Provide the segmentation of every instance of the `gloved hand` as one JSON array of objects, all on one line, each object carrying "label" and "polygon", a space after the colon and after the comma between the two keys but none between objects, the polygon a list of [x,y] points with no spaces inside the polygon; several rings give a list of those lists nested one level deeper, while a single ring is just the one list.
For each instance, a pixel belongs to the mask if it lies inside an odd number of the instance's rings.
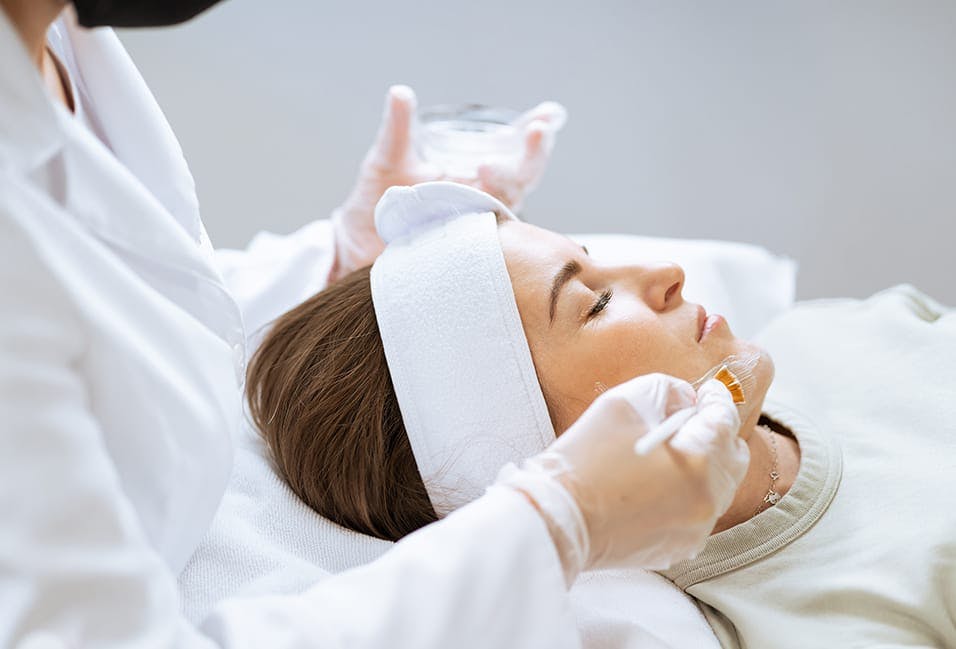
[{"label": "gloved hand", "polygon": [[[602,394],[572,427],[540,454],[526,461],[519,469],[511,465],[502,470],[497,482],[525,493],[542,514],[550,529],[570,583],[582,569],[626,566],[662,570],[677,561],[697,555],[719,517],[728,509],[749,464],[749,448],[737,435],[741,420],[727,388],[715,379],[704,384],[696,395],[689,383],[658,373],[635,378]],[[635,454],[634,441],[676,411],[696,404],[697,412],[670,440],[645,456]]]},{"label": "gloved hand", "polygon": [[413,147],[412,128],[417,103],[414,92],[407,86],[397,85],[390,88],[387,94],[384,115],[375,141],[362,162],[355,186],[342,206],[335,210],[332,217],[335,236],[335,257],[328,281],[337,279],[358,268],[371,264],[385,247],[374,226],[374,208],[387,188],[394,185],[411,185],[426,181],[449,180],[474,186],[496,197],[515,211],[543,174],[553,146],[555,134],[566,118],[566,109],[554,102],[544,102],[521,115],[514,123],[523,129],[525,136],[525,153],[519,161],[511,163],[495,162],[479,166],[475,179],[448,176],[442,169],[421,159]]}]

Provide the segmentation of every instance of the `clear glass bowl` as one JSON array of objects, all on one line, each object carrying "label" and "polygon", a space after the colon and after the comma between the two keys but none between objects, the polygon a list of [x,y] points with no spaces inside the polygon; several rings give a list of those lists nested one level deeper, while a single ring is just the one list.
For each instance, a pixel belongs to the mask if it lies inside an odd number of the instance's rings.
[{"label": "clear glass bowl", "polygon": [[511,109],[474,104],[430,106],[419,110],[417,117],[415,140],[418,153],[426,161],[434,164],[450,177],[475,178],[479,164],[514,161],[522,155],[524,144],[521,131],[513,124],[521,113]]}]

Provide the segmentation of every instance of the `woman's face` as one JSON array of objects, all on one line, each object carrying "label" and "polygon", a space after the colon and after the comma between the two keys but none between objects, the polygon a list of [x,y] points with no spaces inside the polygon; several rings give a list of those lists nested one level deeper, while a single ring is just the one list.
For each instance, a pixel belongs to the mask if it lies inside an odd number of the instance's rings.
[{"label": "woman's face", "polygon": [[758,347],[735,337],[723,317],[708,318],[706,331],[701,335],[707,313],[701,306],[683,300],[684,272],[674,263],[645,263],[623,266],[598,264],[583,248],[562,235],[521,222],[507,221],[499,225],[499,237],[536,370],[559,434],[574,422],[602,391],[639,375],[660,371],[693,382],[730,354],[758,351],[762,358],[755,371],[757,395],[747,395],[750,409],[742,414],[741,436],[746,438],[759,416],[759,409],[774,374],[770,357]]}]

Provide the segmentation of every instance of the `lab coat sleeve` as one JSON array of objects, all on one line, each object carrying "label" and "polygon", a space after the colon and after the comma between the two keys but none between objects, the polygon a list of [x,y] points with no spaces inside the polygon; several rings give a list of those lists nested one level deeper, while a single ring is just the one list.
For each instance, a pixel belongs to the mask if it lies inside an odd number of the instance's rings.
[{"label": "lab coat sleeve", "polygon": [[221,604],[202,631],[191,626],[180,614],[175,579],[147,541],[123,488],[89,403],[88,387],[79,368],[85,351],[84,322],[34,244],[6,214],[0,204],[0,511],[4,517],[0,540],[0,646],[153,647],[373,647],[408,648],[489,646],[530,647],[574,647],[578,642],[563,587],[560,567],[543,524],[530,507],[514,494],[498,493],[415,535],[371,565],[331,578],[298,597],[238,600]]},{"label": "lab coat sleeve", "polygon": [[524,498],[513,492],[493,489],[485,496],[442,520],[407,537],[377,561],[327,579],[300,596],[232,600],[219,606],[206,621],[203,628],[226,645],[247,647],[274,646],[273,629],[261,625],[256,617],[267,615],[274,625],[284,629],[290,646],[305,646],[310,639],[323,638],[315,647],[382,647],[399,648],[448,647],[569,648],[581,645],[565,589],[563,573],[544,524]]},{"label": "lab coat sleeve", "polygon": [[281,235],[265,232],[258,232],[244,249],[216,249],[215,263],[228,289],[239,305],[252,348],[270,322],[324,288],[333,259],[334,239],[331,222],[327,220],[316,220],[289,234]]},{"label": "lab coat sleeve", "polygon": [[[0,203],[0,480],[0,510],[4,519],[0,544],[0,646],[103,647],[134,646],[213,646],[212,642],[189,628],[179,615],[175,582],[160,557],[149,546],[135,512],[124,492],[100,430],[88,406],[90,396],[80,368],[88,336],[72,300],[44,261],[42,251],[6,211],[16,199],[9,192]],[[29,208],[14,204],[18,212]]]}]

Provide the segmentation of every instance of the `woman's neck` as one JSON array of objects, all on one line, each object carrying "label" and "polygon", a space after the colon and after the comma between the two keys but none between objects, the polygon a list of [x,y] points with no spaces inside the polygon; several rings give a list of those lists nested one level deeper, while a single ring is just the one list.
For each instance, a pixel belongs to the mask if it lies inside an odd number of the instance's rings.
[{"label": "woman's neck", "polygon": [[17,30],[31,58],[42,73],[46,52],[46,35],[51,25],[56,19],[67,4],[66,0],[0,0],[0,6],[5,12],[8,18]]},{"label": "woman's neck", "polygon": [[0,0],[0,5],[16,29],[30,56],[37,68],[47,88],[54,97],[72,111],[74,107],[70,93],[68,80],[63,77],[62,71],[54,60],[46,45],[46,38],[49,28],[61,13],[66,4],[66,0]]},{"label": "woman's neck", "polygon": [[[800,463],[800,451],[799,446],[794,438],[776,431],[768,432],[756,425],[747,442],[751,457],[747,474],[742,482],[728,511],[718,521],[712,533],[717,533],[753,518],[756,512],[770,506],[763,500],[771,487],[782,496],[788,491],[795,481]],[[769,475],[774,469],[774,457],[779,478],[774,482]]]}]

